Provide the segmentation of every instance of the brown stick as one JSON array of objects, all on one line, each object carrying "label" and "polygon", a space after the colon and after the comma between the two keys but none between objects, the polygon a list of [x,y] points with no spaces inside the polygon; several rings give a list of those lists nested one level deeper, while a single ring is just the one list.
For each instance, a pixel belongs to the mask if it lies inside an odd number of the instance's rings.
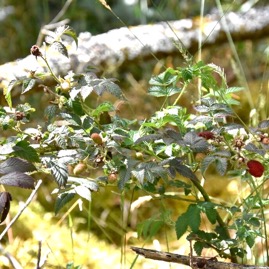
[{"label": "brown stick", "polygon": [[[192,259],[192,268],[221,269],[269,269],[269,267],[265,266],[246,265],[234,263],[229,263],[217,261],[217,259],[215,258],[209,258],[197,257],[193,256]],[[178,263],[185,265],[190,266],[190,256],[181,255],[167,252],[162,252],[154,250],[136,247],[131,247],[131,249],[139,255],[141,255],[149,259],[158,260],[167,262]]]}]

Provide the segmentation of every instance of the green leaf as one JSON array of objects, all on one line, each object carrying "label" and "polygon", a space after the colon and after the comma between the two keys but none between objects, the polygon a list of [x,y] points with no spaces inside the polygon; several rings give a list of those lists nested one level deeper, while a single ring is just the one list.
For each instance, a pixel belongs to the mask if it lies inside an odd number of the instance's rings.
[{"label": "green leaf", "polygon": [[211,164],[214,163],[217,158],[216,156],[206,156],[203,160],[201,164],[201,170],[202,174],[204,174]]},{"label": "green leaf", "polygon": [[131,176],[132,165],[132,161],[131,161],[128,159],[126,159],[126,165],[125,167],[121,167],[119,171],[119,177],[118,186],[120,190],[124,190],[123,189],[126,183],[130,180]]},{"label": "green leaf", "polygon": [[188,215],[185,213],[184,213],[180,216],[179,216],[176,222],[175,227],[177,238],[178,239],[182,237],[185,233],[187,230],[189,223]]},{"label": "green leaf", "polygon": [[168,97],[180,92],[181,92],[181,88],[179,88],[175,86],[165,86],[167,87],[159,86],[151,86],[148,91],[148,94],[157,97],[161,97],[165,96]]},{"label": "green leaf", "polygon": [[251,233],[249,233],[249,234],[246,238],[246,242],[249,247],[252,248],[254,246],[255,242],[255,235]]},{"label": "green leaf", "polygon": [[78,41],[76,33],[74,29],[69,26],[67,26],[63,33],[63,34],[71,37],[75,42],[77,47],[78,47]]},{"label": "green leaf", "polygon": [[166,223],[162,220],[158,219],[158,217],[153,217],[138,224],[137,228],[138,236],[141,237],[148,239],[154,237],[163,226]]},{"label": "green leaf", "polygon": [[238,92],[244,90],[244,88],[242,87],[230,87],[225,90],[226,94],[231,93]]},{"label": "green leaf", "polygon": [[67,49],[63,43],[58,41],[54,41],[51,46],[51,48],[52,48],[61,54],[67,57],[68,59],[69,55],[68,57],[68,53]]},{"label": "green leaf", "polygon": [[216,168],[218,172],[221,176],[225,175],[225,172],[226,174],[228,163],[227,165],[227,160],[226,158],[222,158],[218,157],[216,160]]},{"label": "green leaf", "polygon": [[199,182],[198,178],[196,176],[189,167],[186,166],[181,164],[178,164],[175,168],[178,173],[184,177],[188,178],[192,181],[194,181]]},{"label": "green leaf", "polygon": [[84,115],[84,111],[81,103],[79,99],[77,98],[74,100],[69,99],[67,103],[70,109],[71,108],[73,110],[74,114],[77,114],[78,116],[82,116]]},{"label": "green leaf", "polygon": [[134,170],[132,171],[132,175],[138,180],[140,184],[143,184],[144,183],[145,175],[145,170],[143,169],[139,170]]},{"label": "green leaf", "polygon": [[57,215],[59,211],[60,211],[63,206],[64,206],[75,197],[75,192],[74,190],[70,190],[70,191],[59,194],[55,203],[55,215]]},{"label": "green leaf", "polygon": [[201,256],[202,252],[202,251],[205,247],[209,247],[208,246],[205,242],[197,241],[196,241],[193,246],[193,247],[195,251],[198,256]]},{"label": "green leaf", "polygon": [[82,124],[81,118],[76,114],[72,113],[60,113],[60,116],[69,123],[74,126],[81,126]]},{"label": "green leaf", "polygon": [[175,180],[171,180],[170,182],[169,180],[169,185],[172,186],[179,188],[189,188],[193,187],[191,185],[184,182],[185,181]]},{"label": "green leaf", "polygon": [[44,157],[43,159],[42,157],[42,161],[46,166],[46,167],[50,169],[51,173],[54,177],[59,187],[59,188],[64,187],[65,187],[68,179],[68,171],[66,163],[60,162],[56,159],[55,159],[48,157]]},{"label": "green leaf", "polygon": [[36,82],[36,80],[34,79],[27,79],[23,81],[22,88],[22,94],[23,94],[31,90],[35,86]]},{"label": "green leaf", "polygon": [[121,99],[125,100],[125,99],[119,86],[113,82],[113,79],[95,79],[93,80],[92,80],[91,84],[93,84],[94,90],[97,94],[101,96],[106,91],[118,98]]},{"label": "green leaf", "polygon": [[194,152],[206,152],[209,147],[209,145],[207,141],[203,138],[198,136],[197,133],[192,131],[193,132],[188,132],[184,137],[184,141],[193,151]]},{"label": "green leaf", "polygon": [[205,212],[208,219],[212,224],[215,224],[216,223],[218,214],[215,208],[213,207],[210,207],[206,208]]},{"label": "green leaf", "polygon": [[92,191],[97,191],[99,187],[98,186],[97,182],[95,181],[83,178],[73,177],[68,177],[68,181],[66,182],[71,183],[75,183],[85,187],[91,190]]},{"label": "green leaf", "polygon": [[187,211],[186,210],[186,215],[189,221],[189,225],[193,232],[197,232],[199,229],[201,221],[201,217],[200,212],[201,214],[201,210],[198,205],[194,204],[190,204]]},{"label": "green leaf", "polygon": [[81,197],[89,201],[91,201],[91,191],[86,187],[82,185],[78,185],[80,186],[76,186],[74,189],[75,192]]},{"label": "green leaf", "polygon": [[113,104],[112,104],[109,102],[104,102],[102,103],[95,108],[92,114],[93,116],[97,117],[104,112],[108,112],[113,111],[115,110]]},{"label": "green leaf", "polygon": [[14,154],[19,157],[23,159],[27,160],[30,162],[39,162],[39,156],[37,152],[34,148],[29,145],[29,142],[25,141],[21,141],[17,143],[16,144],[13,148],[14,150]]},{"label": "green leaf", "polygon": [[259,219],[255,217],[251,217],[248,221],[249,224],[255,227],[260,227],[260,223],[261,224]]},{"label": "green leaf", "polygon": [[47,118],[50,123],[52,119],[56,116],[58,111],[58,107],[54,105],[50,105],[46,107],[44,113],[45,117]]}]

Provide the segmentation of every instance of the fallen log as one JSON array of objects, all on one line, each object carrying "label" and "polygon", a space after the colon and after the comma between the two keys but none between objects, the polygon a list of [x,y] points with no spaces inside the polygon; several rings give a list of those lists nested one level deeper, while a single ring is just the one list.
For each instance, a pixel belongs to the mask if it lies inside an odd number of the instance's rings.
[{"label": "fallen log", "polygon": [[[163,22],[150,25],[142,25],[130,27],[124,27],[112,30],[106,33],[93,36],[88,32],[80,33],[78,39],[79,44],[77,49],[74,43],[68,45],[69,59],[57,53],[46,52],[48,61],[56,74],[65,74],[70,70],[77,72],[81,72],[88,66],[93,66],[103,70],[108,70],[112,68],[118,68],[133,63],[155,57],[159,58],[174,54],[180,55],[178,48],[183,44],[186,49],[192,53],[197,51],[200,30],[202,29],[203,48],[210,46],[224,43],[227,41],[226,34],[228,30],[232,37],[236,41],[249,39],[254,40],[261,38],[269,37],[269,5],[262,8],[254,8],[245,13],[241,12],[229,12],[222,17],[217,14],[210,14],[205,16],[203,26],[199,28],[199,19],[185,19],[177,21]],[[46,69],[44,65],[40,60],[36,60],[34,56],[30,55],[22,59],[8,63],[0,66],[0,80],[3,85],[15,78],[27,75],[27,70],[42,72]]]}]

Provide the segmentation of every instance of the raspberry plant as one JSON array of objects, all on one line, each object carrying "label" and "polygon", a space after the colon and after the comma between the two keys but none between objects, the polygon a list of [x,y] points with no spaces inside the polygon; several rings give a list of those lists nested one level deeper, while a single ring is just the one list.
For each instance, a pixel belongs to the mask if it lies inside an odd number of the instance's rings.
[{"label": "raspberry plant", "polygon": [[[113,79],[98,78],[94,72],[76,74],[71,71],[63,77],[55,75],[45,56],[43,49],[33,45],[31,54],[45,63],[48,69],[48,74],[38,74],[31,72],[30,76],[11,81],[4,93],[9,107],[1,107],[0,122],[2,130],[12,130],[14,135],[3,140],[1,150],[0,183],[25,188],[34,188],[34,173],[52,174],[58,186],[53,193],[57,195],[55,206],[56,215],[67,203],[79,196],[91,202],[91,193],[110,184],[118,186],[120,192],[141,189],[153,198],[178,199],[177,194],[169,195],[173,190],[182,191],[189,204],[186,211],[173,220],[170,211],[165,211],[138,224],[138,233],[140,237],[150,238],[156,235],[163,225],[173,225],[178,239],[188,232],[187,239],[193,242],[196,253],[200,255],[204,248],[212,248],[222,257],[230,258],[234,263],[239,258],[246,258],[246,246],[253,249],[256,238],[261,238],[268,250],[268,243],[266,239],[266,222],[265,209],[268,203],[268,198],[261,193],[268,175],[268,160],[267,156],[269,120],[263,120],[255,126],[249,126],[241,120],[232,108],[241,104],[233,96],[243,88],[227,86],[223,70],[216,65],[193,61],[189,56],[183,66],[174,69],[168,68],[160,74],[151,78],[149,84],[148,94],[164,100],[162,106],[148,119],[141,121],[125,119],[118,116],[112,103],[107,100],[96,106],[90,106],[88,101],[92,94],[102,95],[106,92],[121,100],[125,100],[125,96]],[[232,204],[218,203],[208,193],[203,184],[207,177],[208,169],[213,167],[220,176],[238,177],[249,185],[250,193]],[[21,87],[21,94],[31,91],[38,84],[52,97],[44,112],[46,120],[42,126],[28,127],[31,122],[31,114],[36,110],[27,103],[12,106],[12,92],[15,87]],[[77,36],[69,26],[59,28],[52,36],[46,38],[46,44],[57,49],[64,57],[68,57],[68,52],[62,37],[67,34],[77,43]],[[1,223],[8,214],[12,197],[9,192],[1,192]],[[181,106],[177,104],[185,93],[197,97],[191,103]],[[102,171],[102,175],[95,178],[89,177],[89,171]],[[202,91],[192,92],[197,80],[201,81]],[[206,230],[201,227],[202,215],[207,221],[210,229]],[[55,81],[55,86],[47,86],[44,79],[49,77]]]}]

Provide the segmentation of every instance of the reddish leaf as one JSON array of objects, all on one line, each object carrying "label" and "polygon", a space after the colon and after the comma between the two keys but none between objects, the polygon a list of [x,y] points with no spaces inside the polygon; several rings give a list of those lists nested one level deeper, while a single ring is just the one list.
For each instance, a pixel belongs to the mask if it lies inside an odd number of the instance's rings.
[{"label": "reddish leaf", "polygon": [[12,199],[11,194],[8,192],[1,192],[0,195],[0,212],[1,216],[0,223],[2,223],[6,218],[10,208],[10,202]]},{"label": "reddish leaf", "polygon": [[6,174],[14,172],[31,172],[36,170],[36,167],[31,163],[25,160],[19,158],[13,157],[11,157],[0,164],[0,174]]},{"label": "reddish leaf", "polygon": [[19,172],[13,172],[0,177],[0,184],[12,186],[24,188],[29,189],[34,189],[34,179],[30,176],[26,174]]}]

